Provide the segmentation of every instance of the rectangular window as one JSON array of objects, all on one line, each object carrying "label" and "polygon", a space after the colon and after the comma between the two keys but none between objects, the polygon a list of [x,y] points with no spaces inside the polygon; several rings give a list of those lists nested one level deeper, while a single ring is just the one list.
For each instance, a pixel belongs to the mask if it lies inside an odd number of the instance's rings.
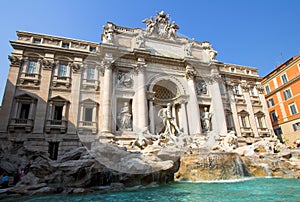
[{"label": "rectangular window", "polygon": [[282,83],[284,84],[288,82],[287,75],[285,74],[284,73],[281,77]]},{"label": "rectangular window", "polygon": [[67,65],[63,64],[61,64],[59,65],[59,69],[58,76],[61,77],[67,77],[67,67],[68,69]]},{"label": "rectangular window", "polygon": [[277,122],[278,120],[278,118],[275,110],[274,110],[270,112],[270,117],[271,115],[272,122]]},{"label": "rectangular window", "polygon": [[294,115],[298,113],[298,111],[295,103],[291,103],[293,104],[289,104],[289,107],[291,115]]},{"label": "rectangular window", "polygon": [[34,39],[33,42],[35,44],[40,44],[41,43],[41,39]]},{"label": "rectangular window", "polygon": [[273,98],[270,98],[267,102],[269,108],[275,105],[274,100]]},{"label": "rectangular window", "polygon": [[33,61],[29,61],[28,64],[27,73],[31,74],[36,73],[36,66],[37,62]]},{"label": "rectangular window", "polygon": [[280,135],[282,134],[282,129],[280,127],[275,129],[274,130],[275,135],[279,136]]},{"label": "rectangular window", "polygon": [[292,94],[290,89],[287,89],[283,91],[284,96],[285,100],[286,100],[292,97]]},{"label": "rectangular window", "polygon": [[259,128],[265,128],[263,122],[263,117],[257,117],[258,123]]},{"label": "rectangular window", "polygon": [[69,48],[69,43],[62,43],[62,47],[65,48]]},{"label": "rectangular window", "polygon": [[87,80],[94,80],[95,76],[95,69],[91,67],[88,67],[87,70]]},{"label": "rectangular window", "polygon": [[85,116],[84,121],[91,122],[92,122],[93,114],[93,108],[85,108]]},{"label": "rectangular window", "polygon": [[246,116],[241,116],[242,127],[245,128],[247,127]]},{"label": "rectangular window", "polygon": [[19,118],[22,119],[28,119],[29,115],[30,108],[30,104],[21,104],[21,106]]},{"label": "rectangular window", "polygon": [[293,124],[293,128],[295,132],[296,131],[300,130],[300,122]]},{"label": "rectangular window", "polygon": [[62,120],[62,118],[63,106],[54,106],[54,109],[53,120]]},{"label": "rectangular window", "polygon": [[48,151],[50,159],[55,160],[57,160],[58,154],[59,142],[49,142],[49,146]]},{"label": "rectangular window", "polygon": [[96,52],[96,47],[90,47],[90,52]]},{"label": "rectangular window", "polygon": [[239,86],[233,86],[233,91],[234,95],[240,95],[239,88]]},{"label": "rectangular window", "polygon": [[265,86],[266,95],[267,94],[271,93],[270,92],[270,88],[268,84],[267,86]]}]

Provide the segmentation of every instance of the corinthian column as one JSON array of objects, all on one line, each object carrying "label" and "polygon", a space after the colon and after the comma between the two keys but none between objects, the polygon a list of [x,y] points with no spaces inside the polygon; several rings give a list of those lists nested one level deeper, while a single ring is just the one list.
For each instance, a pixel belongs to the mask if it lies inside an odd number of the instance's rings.
[{"label": "corinthian column", "polygon": [[101,132],[104,133],[111,133],[112,131],[112,63],[113,57],[112,59],[112,54],[106,53],[105,57],[103,61],[104,73],[104,77],[103,88],[102,93],[103,91],[102,98],[102,128]]},{"label": "corinthian column", "polygon": [[201,127],[200,112],[197,98],[195,88],[194,78],[196,74],[196,72],[192,66],[188,64],[186,68],[186,76],[190,98],[188,103],[187,104],[188,116],[188,120],[190,132],[190,134],[200,134],[201,132]]},{"label": "corinthian column", "polygon": [[146,93],[145,74],[145,70],[146,66],[145,59],[143,58],[138,58],[137,66],[136,70],[137,76],[136,95],[135,97],[137,110],[136,109],[137,123],[137,130],[141,130],[148,129],[148,114],[147,97]]}]

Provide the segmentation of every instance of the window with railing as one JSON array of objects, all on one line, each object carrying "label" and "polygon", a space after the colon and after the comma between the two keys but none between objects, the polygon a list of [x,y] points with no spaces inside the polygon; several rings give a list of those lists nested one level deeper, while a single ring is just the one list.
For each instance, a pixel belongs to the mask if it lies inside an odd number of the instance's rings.
[{"label": "window with railing", "polygon": [[35,113],[35,111],[37,99],[34,98],[27,94],[23,94],[23,95],[18,96],[15,98],[16,102],[13,106],[12,111],[10,122],[8,127],[11,132],[15,131],[17,129],[25,129],[26,132],[30,132],[32,130]]},{"label": "window with railing", "polygon": [[97,119],[98,103],[90,99],[88,99],[81,102],[81,106],[80,113],[81,113],[78,127],[79,127],[79,132],[83,131],[91,131],[92,133],[96,133],[97,129]]},{"label": "window with railing", "polygon": [[52,131],[50,130],[60,130],[61,133],[65,133],[67,129],[68,117],[69,101],[68,101],[63,98],[59,96],[57,96],[49,100],[49,109],[47,112],[47,116],[46,129],[45,129],[48,133]]}]

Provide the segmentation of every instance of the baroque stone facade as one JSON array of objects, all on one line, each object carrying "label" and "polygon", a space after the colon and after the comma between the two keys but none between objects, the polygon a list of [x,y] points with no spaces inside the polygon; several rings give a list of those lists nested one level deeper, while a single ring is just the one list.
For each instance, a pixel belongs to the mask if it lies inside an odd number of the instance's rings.
[{"label": "baroque stone facade", "polygon": [[2,107],[0,129],[2,141],[13,145],[24,145],[39,150],[48,151],[53,159],[67,151],[84,143],[89,147],[94,141],[118,140],[127,145],[143,130],[153,135],[159,135],[167,131],[173,135],[181,133],[204,139],[213,136],[216,140],[234,130],[240,145],[257,141],[261,138],[273,136],[272,129],[259,76],[254,68],[220,62],[216,59],[217,53],[208,41],[201,42],[178,36],[177,31],[180,27],[174,22],[170,22],[169,15],[162,11],[153,18],[142,20],[146,25],[146,29],[122,27],[109,22],[103,27],[102,43],[97,43],[26,32],[17,32],[18,39],[10,42],[14,50],[9,57],[11,64]]}]

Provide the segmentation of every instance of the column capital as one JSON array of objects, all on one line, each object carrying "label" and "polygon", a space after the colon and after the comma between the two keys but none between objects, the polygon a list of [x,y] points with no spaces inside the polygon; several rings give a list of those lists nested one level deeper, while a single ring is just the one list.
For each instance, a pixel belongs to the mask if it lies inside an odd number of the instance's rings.
[{"label": "column capital", "polygon": [[110,71],[113,67],[113,58],[112,53],[105,53],[105,55],[102,61],[102,67],[105,69],[109,69]]},{"label": "column capital", "polygon": [[139,74],[137,73],[143,73],[145,70],[147,65],[145,61],[145,58],[143,58],[139,57],[137,61],[137,64],[135,69],[135,73]]},{"label": "column capital", "polygon": [[185,76],[188,80],[193,80],[194,78],[197,74],[197,73],[194,69],[194,67],[188,64],[186,67]]},{"label": "column capital", "polygon": [[79,73],[79,71],[83,66],[83,64],[81,63],[76,63],[72,62],[68,64],[72,70],[73,73]]},{"label": "column capital", "polygon": [[50,60],[43,58],[45,59],[41,59],[40,63],[43,68],[46,69],[50,70],[56,66],[57,62],[52,61],[54,60]]},{"label": "column capital", "polygon": [[12,55],[8,55],[8,59],[10,60],[11,64],[11,65],[16,66],[21,66],[23,62],[23,61],[24,60],[19,57]]}]

